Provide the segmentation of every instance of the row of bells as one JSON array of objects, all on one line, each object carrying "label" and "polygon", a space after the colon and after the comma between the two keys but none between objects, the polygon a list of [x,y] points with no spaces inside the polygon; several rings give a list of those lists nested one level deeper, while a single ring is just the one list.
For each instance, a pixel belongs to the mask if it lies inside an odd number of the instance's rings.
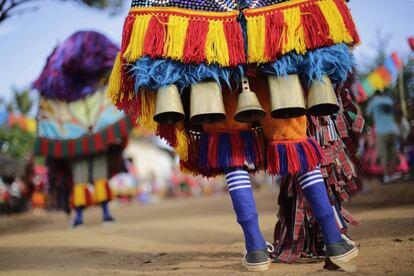
[{"label": "row of bells", "polygon": [[[321,81],[313,81],[310,88],[306,101],[305,100],[303,90],[298,75],[289,75],[285,77],[268,76],[271,106],[271,116],[274,118],[292,118],[302,116],[306,114],[314,116],[322,116],[334,114],[339,111],[339,107],[335,93],[331,82],[329,78],[325,76]],[[198,83],[192,85],[190,95],[190,119],[193,124],[208,124],[221,122],[227,119],[224,105],[222,92],[218,83],[214,81],[207,81]],[[157,90],[155,115],[153,119],[159,123],[177,123],[185,119],[185,115],[183,106],[179,92],[175,85],[171,85]],[[258,99],[255,93],[251,91],[246,77],[242,77],[242,91],[239,95],[237,108],[234,118],[237,122],[244,123],[252,123],[260,120],[265,116],[265,112]]]}]

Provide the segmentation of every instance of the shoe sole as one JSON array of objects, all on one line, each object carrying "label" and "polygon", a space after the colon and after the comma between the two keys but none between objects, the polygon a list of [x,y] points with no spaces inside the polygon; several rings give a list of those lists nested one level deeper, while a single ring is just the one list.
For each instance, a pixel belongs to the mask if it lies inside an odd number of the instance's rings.
[{"label": "shoe sole", "polygon": [[260,272],[267,271],[269,266],[271,262],[270,261],[270,257],[266,262],[258,263],[248,263],[245,258],[242,260],[242,264],[248,271],[253,272]]},{"label": "shoe sole", "polygon": [[350,261],[358,256],[359,256],[359,252],[358,248],[355,247],[354,249],[342,255],[333,257],[329,257],[330,261],[346,272],[352,273],[357,272],[358,268],[355,264],[350,263]]}]

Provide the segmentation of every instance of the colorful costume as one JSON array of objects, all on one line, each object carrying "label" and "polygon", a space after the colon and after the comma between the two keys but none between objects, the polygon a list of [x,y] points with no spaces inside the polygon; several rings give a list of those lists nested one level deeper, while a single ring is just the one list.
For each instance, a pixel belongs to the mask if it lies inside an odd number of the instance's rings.
[{"label": "colorful costume", "polygon": [[[129,119],[121,112],[117,111],[107,98],[106,87],[109,72],[119,48],[104,36],[95,32],[88,31],[86,32],[77,32],[56,48],[50,56],[44,69],[34,86],[40,93],[40,105],[38,117],[38,136],[35,146],[35,153],[45,156],[51,159],[65,159],[70,161],[74,183],[72,195],[72,204],[81,214],[81,209],[93,203],[98,203],[102,205],[104,213],[104,220],[110,218],[106,204],[112,197],[108,182],[108,171],[109,167],[106,154],[110,145],[122,144],[126,141],[131,127]],[[88,187],[89,182],[94,184],[93,194],[91,194]]]},{"label": "colorful costume", "polygon": [[[109,93],[115,105],[137,120],[140,124],[165,139],[178,153],[182,170],[208,177],[225,173],[237,218],[244,231],[247,253],[242,263],[250,269],[257,271],[266,268],[266,244],[258,227],[256,210],[248,173],[263,170],[273,175],[299,176],[306,197],[323,229],[325,241],[328,246],[343,242],[336,225],[319,167],[323,160],[322,148],[307,132],[308,118],[305,105],[305,95],[309,114],[328,111],[336,112],[339,105],[334,94],[333,102],[322,104],[315,99],[330,89],[337,88],[346,80],[353,64],[350,48],[360,41],[346,3],[342,0],[246,1],[200,1],[190,0],[144,1],[134,0],[130,11],[125,21],[121,47],[109,82]],[[246,105],[240,98],[250,98]],[[176,98],[177,90],[181,95]]]}]

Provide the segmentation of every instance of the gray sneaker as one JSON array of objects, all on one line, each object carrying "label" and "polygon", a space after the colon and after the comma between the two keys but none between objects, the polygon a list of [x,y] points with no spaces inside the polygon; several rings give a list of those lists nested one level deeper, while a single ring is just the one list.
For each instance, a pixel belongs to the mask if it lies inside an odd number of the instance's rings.
[{"label": "gray sneaker", "polygon": [[247,251],[245,251],[243,255],[242,264],[248,271],[255,272],[259,272],[268,270],[268,268],[271,262],[269,253],[272,253],[274,250],[273,244],[267,243],[267,249],[263,250],[254,251],[247,253]]},{"label": "gray sneaker", "polygon": [[359,254],[358,248],[353,244],[344,241],[344,242],[334,244],[326,246],[326,253],[331,262],[338,266],[340,268],[347,272],[357,272],[357,266],[349,262],[353,259],[356,258]]}]

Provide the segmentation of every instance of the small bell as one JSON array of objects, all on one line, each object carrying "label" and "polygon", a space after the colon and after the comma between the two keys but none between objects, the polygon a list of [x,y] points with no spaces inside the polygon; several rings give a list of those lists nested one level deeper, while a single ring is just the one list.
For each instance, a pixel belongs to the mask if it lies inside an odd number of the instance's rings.
[{"label": "small bell", "polygon": [[184,110],[180,95],[178,89],[175,85],[170,85],[163,88],[158,89],[156,96],[155,114],[153,118],[155,122],[161,123],[172,124],[177,123],[184,120],[185,118]]},{"label": "small bell", "polygon": [[265,112],[258,99],[255,93],[250,90],[248,78],[244,76],[242,78],[242,91],[239,95],[237,109],[234,118],[237,122],[244,123],[250,123],[254,122],[259,121],[265,116]]},{"label": "small bell", "polygon": [[195,124],[209,124],[221,122],[226,120],[226,115],[223,101],[223,97],[222,92],[218,83],[214,81],[206,81],[198,83],[191,85],[190,106],[190,117],[191,121]]},{"label": "small bell", "polygon": [[271,108],[272,111],[271,114],[273,118],[293,118],[302,116],[306,114],[306,110],[305,101],[303,94],[303,90],[301,85],[297,74],[291,74],[285,77],[268,76],[270,94]]},{"label": "small bell", "polygon": [[307,99],[307,104],[308,108],[307,113],[313,116],[324,116],[331,115],[338,112],[340,108],[338,104],[336,95],[334,89],[330,80],[327,76],[324,76],[322,81],[314,80],[311,85]]}]

